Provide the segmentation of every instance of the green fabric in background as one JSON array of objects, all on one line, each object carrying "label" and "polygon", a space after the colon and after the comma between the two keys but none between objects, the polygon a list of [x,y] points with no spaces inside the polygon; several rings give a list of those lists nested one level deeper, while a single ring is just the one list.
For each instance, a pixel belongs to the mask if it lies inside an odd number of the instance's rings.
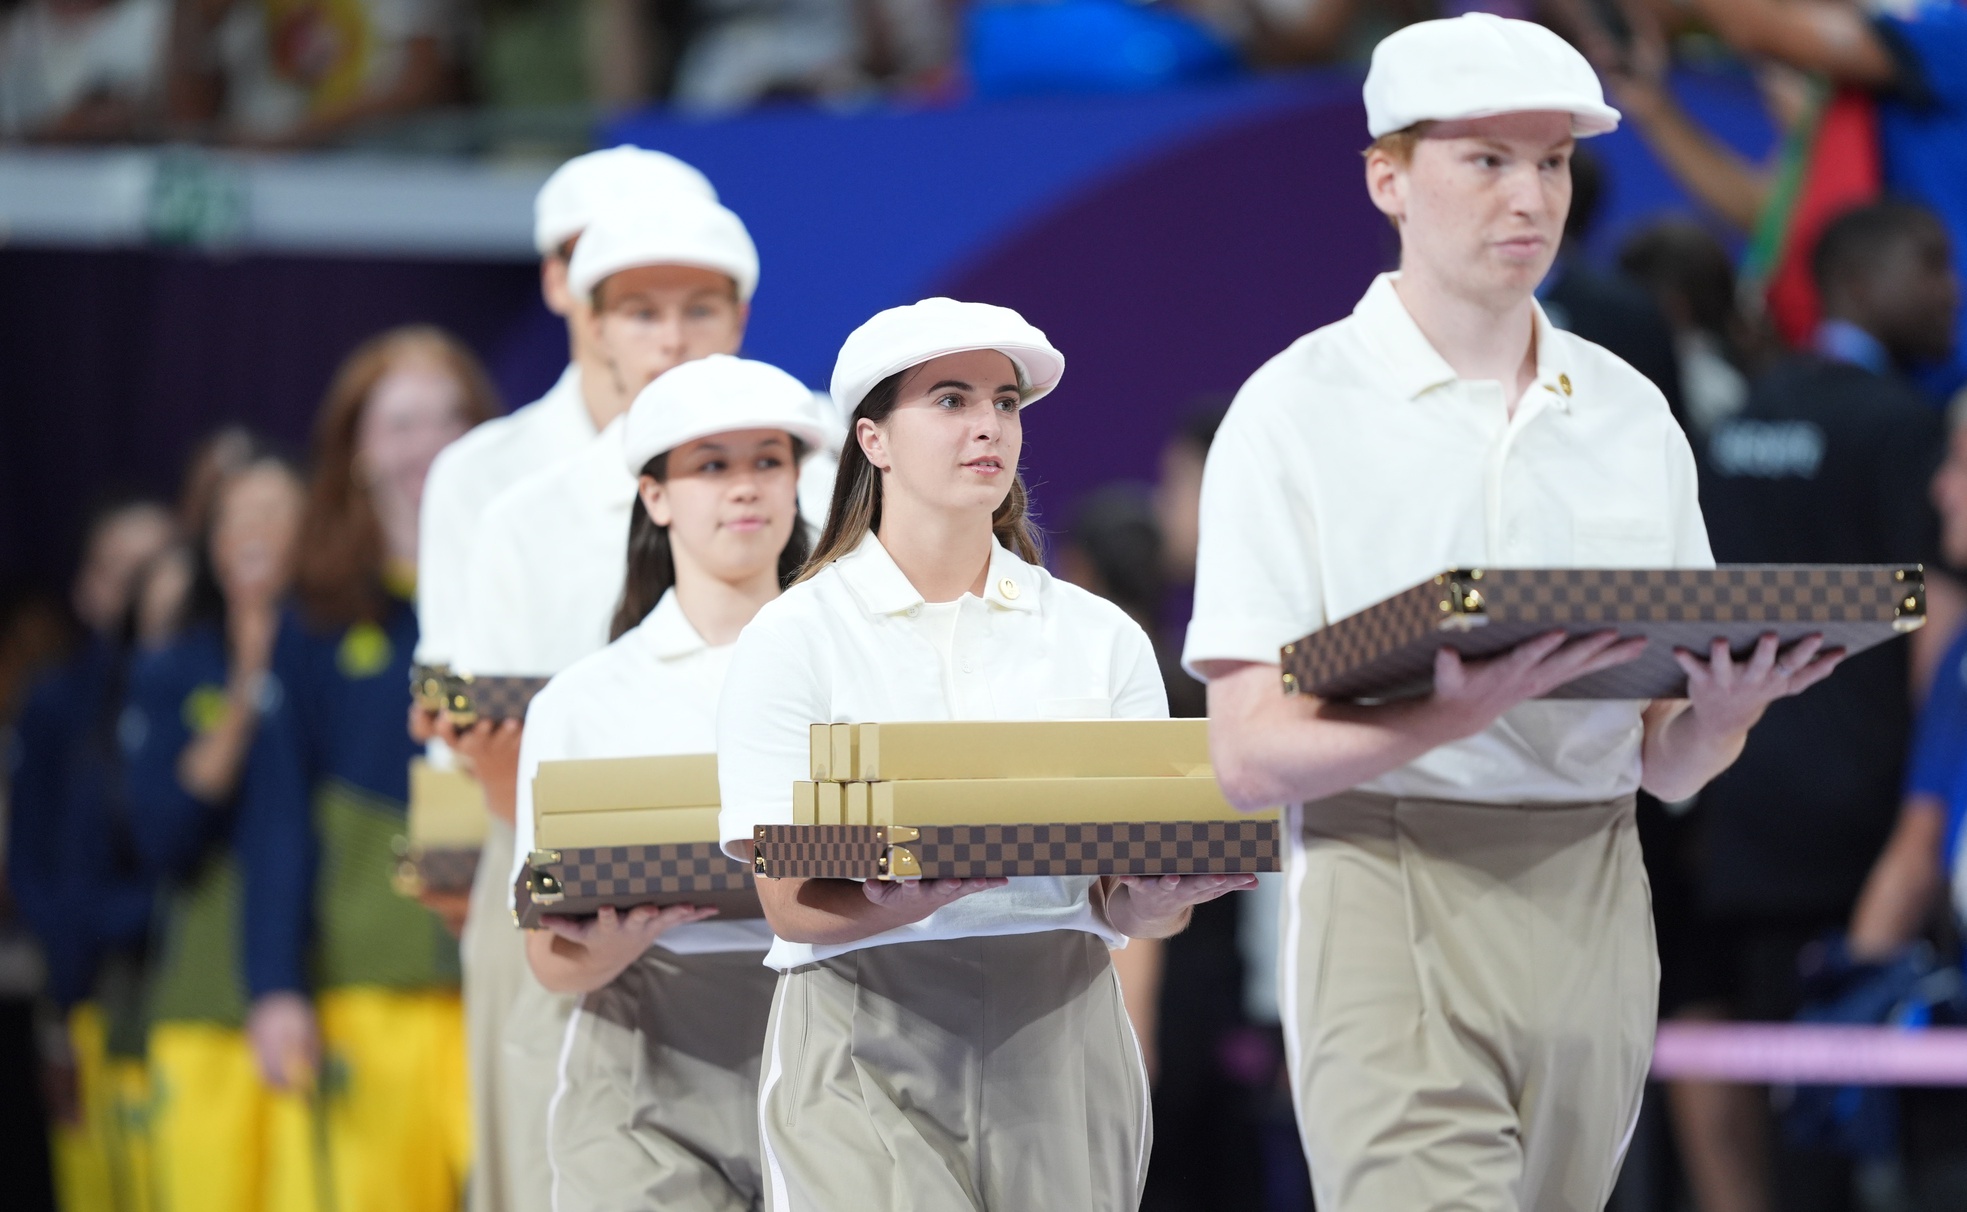
[{"label": "green fabric in background", "polygon": [[433,912],[393,891],[391,879],[398,858],[393,844],[406,825],[404,805],[337,781],[328,781],[317,791],[314,814],[321,850],[314,894],[316,917],[313,962],[315,989],[324,990],[359,985],[403,989],[455,986],[459,980],[458,946]]}]

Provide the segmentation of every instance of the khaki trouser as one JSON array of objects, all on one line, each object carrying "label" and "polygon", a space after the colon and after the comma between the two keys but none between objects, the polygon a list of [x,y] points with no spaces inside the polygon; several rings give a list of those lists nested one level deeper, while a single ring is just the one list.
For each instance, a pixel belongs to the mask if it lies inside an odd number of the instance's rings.
[{"label": "khaki trouser", "polygon": [[461,945],[474,1134],[473,1167],[468,1206],[471,1212],[542,1212],[550,1200],[550,1170],[547,1152],[546,1109],[555,1087],[558,1050],[573,999],[546,993],[532,977],[525,957],[523,932],[516,926],[509,904],[514,841],[512,828],[493,818],[482,850]]},{"label": "khaki trouser", "polygon": [[550,1122],[554,1212],[753,1212],[763,1205],[758,1129],[760,1059],[777,973],[763,965],[759,951],[679,955],[657,945],[608,986],[582,998],[569,1022]]},{"label": "khaki trouser", "polygon": [[1053,1212],[1129,1212],[1138,1206],[1151,1136],[1146,1076],[1104,942],[1081,931],[895,944],[857,951],[784,973],[773,1003],[760,1101],[769,1208],[773,1212]]},{"label": "khaki trouser", "polygon": [[1599,1212],[1609,1197],[1639,1106],[1654,1034],[1658,974],[1647,883],[1637,843],[1631,799],[1595,805],[1506,807],[1401,799],[1354,793],[1293,809],[1280,986],[1300,1125],[1320,1212],[1514,1212]]}]

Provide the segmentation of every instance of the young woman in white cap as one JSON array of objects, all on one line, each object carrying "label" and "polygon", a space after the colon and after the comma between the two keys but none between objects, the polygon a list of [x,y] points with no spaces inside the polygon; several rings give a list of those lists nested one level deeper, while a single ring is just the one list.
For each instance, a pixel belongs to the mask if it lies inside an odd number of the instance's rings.
[{"label": "young woman in white cap", "polygon": [[[1150,1139],[1148,1089],[1107,949],[1180,930],[1192,904],[1255,882],[1251,876],[1159,879],[1041,878],[913,881],[759,880],[760,897],[777,938],[765,961],[781,973],[768,1034],[760,1111],[770,1209],[1131,1209],[1137,1205]],[[800,583],[762,610],[737,643],[718,722],[722,836],[732,855],[747,858],[755,825],[792,822],[791,783],[805,776],[812,722],[1167,716],[1165,695],[1148,637],[1115,606],[1050,576],[1039,564],[1020,475],[1021,410],[1057,386],[1064,360],[1039,331],[1008,309],[933,298],[878,314],[846,340],[831,381],[836,404],[853,415],[827,525]]]},{"label": "young woman in white cap", "polygon": [[[622,544],[636,497],[636,478],[623,467],[623,419],[617,416],[581,449],[507,486],[486,509],[478,530],[467,578],[470,612],[451,656],[457,669],[485,675],[551,675],[606,645],[623,578]],[[711,354],[734,354],[741,342],[759,266],[756,251],[736,214],[702,196],[679,191],[637,205],[598,207],[574,248],[567,275],[599,367],[625,402],[663,373]],[[527,1212],[548,1206],[550,1173],[546,1151],[546,1110],[571,997],[551,995],[522,969],[508,990],[492,1080],[499,1092],[494,1151],[482,1164],[494,1167],[506,1205]],[[511,720],[497,726],[482,722],[456,741],[471,759],[493,814],[512,822],[521,725]],[[512,930],[503,906],[510,886],[501,884],[497,928]]]},{"label": "young woman in white cap", "polygon": [[[536,195],[534,235],[544,303],[566,321],[570,363],[540,400],[478,426],[441,452],[429,472],[420,509],[417,577],[418,663],[444,665],[453,662],[473,608],[467,587],[470,555],[481,521],[495,497],[510,484],[579,450],[628,406],[592,334],[587,301],[568,287],[569,258],[597,213],[605,208],[656,204],[677,193],[716,202],[716,190],[696,168],[657,151],[621,146],[576,156],[556,169]],[[513,1116],[503,1110],[496,1061],[503,1034],[504,1012],[525,973],[525,960],[506,913],[505,874],[512,860],[512,822],[494,815],[489,825],[461,942],[470,1055],[475,1165],[470,1202],[473,1212],[515,1212],[527,1206],[514,1195],[504,1160],[524,1151],[497,1130]],[[412,733],[420,741],[437,732],[437,718],[413,708]],[[451,753],[442,743],[432,746],[431,761],[448,765]]]},{"label": "young woman in white cap", "polygon": [[1184,659],[1208,683],[1214,764],[1228,797],[1246,807],[1294,803],[1280,985],[1300,1124],[1320,1212],[1425,1208],[1595,1210],[1605,1206],[1638,1110],[1654,1036],[1657,972],[1647,887],[1633,824],[1633,793],[1642,786],[1667,801],[1687,797],[1732,761],[1767,703],[1824,677],[1833,662],[1808,641],[1778,659],[1771,639],[1747,663],[1685,655],[1687,702],[1531,701],[1580,675],[1636,658],[1641,643],[1547,635],[1493,660],[1466,663],[1444,650],[1429,698],[1364,707],[1281,693],[1279,646],[1451,567],[1711,567],[1689,448],[1657,388],[1608,352],[1550,326],[1532,294],[1557,252],[1569,198],[1572,141],[1617,123],[1583,57],[1542,26],[1480,14],[1411,25],[1378,45],[1364,90],[1370,126],[1367,191],[1401,233],[1400,271],[1377,279],[1350,317],[1301,339],[1247,381],[1212,445],[1204,478],[1196,602]]},{"label": "young woman in white cap", "polygon": [[[624,449],[639,495],[628,533],[625,586],[613,622],[614,642],[556,675],[528,710],[520,763],[518,854],[532,849],[531,779],[542,760],[711,753],[722,677],[740,629],[790,581],[809,553],[811,534],[798,516],[796,490],[800,462],[833,438],[810,392],[789,375],[764,363],[714,355],[674,369],[641,392],[627,417]],[[707,910],[643,907],[583,920],[555,917],[525,937],[531,969],[546,989],[582,998],[567,1027],[550,1114],[553,1207],[563,1212],[659,1208],[698,1212],[754,1208],[762,1197],[756,1113],[759,1058],[775,975],[760,962],[772,936],[763,921],[706,921]]]}]

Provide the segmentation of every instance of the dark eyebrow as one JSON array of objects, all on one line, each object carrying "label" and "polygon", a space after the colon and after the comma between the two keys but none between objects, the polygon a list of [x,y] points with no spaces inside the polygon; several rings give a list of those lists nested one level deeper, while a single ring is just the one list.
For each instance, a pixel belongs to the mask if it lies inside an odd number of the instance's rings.
[{"label": "dark eyebrow", "polygon": [[974,391],[972,385],[966,382],[954,380],[943,380],[931,386],[928,391],[932,393],[940,391],[946,388],[953,388],[963,391]]}]

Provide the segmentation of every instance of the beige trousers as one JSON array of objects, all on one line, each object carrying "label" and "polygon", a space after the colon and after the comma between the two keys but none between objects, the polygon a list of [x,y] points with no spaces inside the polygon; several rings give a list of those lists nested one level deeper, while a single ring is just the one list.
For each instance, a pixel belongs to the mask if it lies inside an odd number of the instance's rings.
[{"label": "beige trousers", "polygon": [[513,829],[494,819],[482,850],[461,946],[474,1131],[473,1170],[469,1196],[469,1212],[542,1212],[549,1206],[551,1181],[547,1134],[547,1108],[556,1087],[559,1050],[574,998],[547,993],[532,976],[525,957],[523,932],[515,925],[509,902],[514,840]]},{"label": "beige trousers", "polygon": [[1056,931],[1039,934],[896,944],[870,948],[792,970],[781,977],[768,1030],[760,1107],[770,1212],[1130,1212],[1138,1206],[1151,1136],[1146,1076],[1104,942],[1081,931]]},{"label": "beige trousers", "polygon": [[519,1212],[531,1206],[518,1199],[508,1169],[507,1126],[499,1080],[505,1017],[526,970],[522,941],[508,906],[509,880],[513,858],[514,833],[511,827],[492,817],[476,871],[468,916],[460,939],[473,1129],[473,1166],[468,1195],[469,1212]]},{"label": "beige trousers", "polygon": [[1505,807],[1351,794],[1294,808],[1280,979],[1290,1067],[1319,1212],[1600,1212],[1609,1197],[1640,1103],[1654,1033],[1658,974],[1648,886],[1637,843],[1631,799],[1595,805]]},{"label": "beige trousers", "polygon": [[763,966],[761,952],[678,955],[657,946],[608,986],[581,999],[569,1022],[549,1123],[554,1212],[756,1212],[764,1200],[758,1134],[759,1063],[778,973]]}]

